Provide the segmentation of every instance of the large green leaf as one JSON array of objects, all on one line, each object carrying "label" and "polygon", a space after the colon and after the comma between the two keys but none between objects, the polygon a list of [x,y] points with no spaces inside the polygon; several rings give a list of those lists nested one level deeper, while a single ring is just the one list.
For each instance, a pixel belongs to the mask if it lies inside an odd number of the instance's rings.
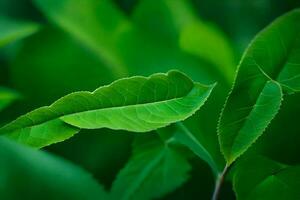
[{"label": "large green leaf", "polygon": [[9,43],[14,41],[28,36],[36,32],[39,28],[39,26],[37,24],[30,22],[17,21],[13,19],[7,18],[9,17],[0,16],[0,47],[2,47],[5,45],[9,44]]},{"label": "large green leaf", "polygon": [[100,199],[107,200],[108,196],[102,187],[88,173],[68,162],[48,154],[31,149],[20,145],[1,137],[0,140],[0,197],[2,199],[16,200],[23,199],[45,199],[49,200],[56,199],[60,200],[67,199],[81,200],[84,199]]},{"label": "large green leaf", "polygon": [[6,107],[19,97],[19,94],[14,91],[1,87],[0,88],[0,111]]},{"label": "large green leaf", "polygon": [[299,177],[300,175],[300,166],[295,166],[289,167],[271,160],[267,159],[263,157],[255,157],[246,160],[240,163],[237,167],[238,168],[233,178],[234,188],[238,199],[245,200],[270,200],[293,199],[300,199],[300,193],[299,189],[300,181]]},{"label": "large green leaf", "polygon": [[191,167],[184,156],[167,142],[161,142],[156,135],[151,135],[141,138],[143,139],[138,138],[134,146],[134,151],[131,158],[123,169],[121,170],[113,184],[112,191],[112,199],[127,200],[147,200],[161,197],[181,186],[188,178],[188,173]]},{"label": "large green leaf", "polygon": [[86,91],[73,93],[62,98],[57,101],[50,106],[42,107],[18,118],[14,121],[0,129],[0,133],[19,141],[33,146],[40,147],[69,138],[79,130],[74,127],[89,129],[107,128],[114,129],[119,129],[137,132],[143,132],[150,131],[187,118],[196,112],[205,102],[213,89],[214,85],[207,86],[193,81],[179,71],[171,71],[166,74],[154,74],[148,78],[139,76],[121,79],[112,83],[111,85],[101,87],[91,93]]},{"label": "large green leaf", "polygon": [[124,66],[123,62],[120,58],[115,49],[115,39],[125,30],[130,27],[130,23],[124,18],[121,12],[119,12],[109,0],[104,0],[100,1],[96,0],[88,0],[84,1],[78,0],[33,0],[37,6],[48,18],[66,31],[80,42],[84,46],[90,49],[92,53],[93,53],[103,60],[117,76],[124,75],[127,70]]},{"label": "large green leaf", "polygon": [[229,165],[238,157],[247,150],[252,143],[262,134],[270,122],[278,112],[282,99],[284,93],[298,92],[300,88],[300,38],[300,10],[294,10],[276,20],[268,27],[258,34],[245,53],[241,61],[234,86],[228,98],[224,109],[221,116],[218,130],[221,149]]}]

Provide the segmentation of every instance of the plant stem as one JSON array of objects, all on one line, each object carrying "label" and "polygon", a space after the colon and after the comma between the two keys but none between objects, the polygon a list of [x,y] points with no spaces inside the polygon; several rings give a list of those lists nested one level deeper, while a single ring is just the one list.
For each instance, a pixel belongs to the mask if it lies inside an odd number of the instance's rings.
[{"label": "plant stem", "polygon": [[213,195],[212,200],[218,200],[222,186],[222,185],[224,181],[224,179],[228,170],[228,166],[229,167],[227,164],[224,168],[224,169],[222,173],[218,175],[216,182],[214,191]]}]

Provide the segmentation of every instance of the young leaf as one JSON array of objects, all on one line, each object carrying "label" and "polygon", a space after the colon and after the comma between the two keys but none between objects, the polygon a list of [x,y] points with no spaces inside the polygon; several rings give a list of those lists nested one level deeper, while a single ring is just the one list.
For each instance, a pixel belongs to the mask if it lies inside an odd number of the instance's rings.
[{"label": "young leaf", "polygon": [[38,147],[42,147],[53,142],[61,141],[70,137],[79,130],[74,127],[89,129],[107,128],[114,129],[119,129],[136,132],[147,132],[187,118],[193,114],[202,106],[209,96],[214,86],[214,85],[207,86],[193,81],[179,71],[171,71],[166,74],[161,73],[152,75],[148,78],[139,76],[121,79],[112,83],[111,85],[101,87],[93,92],[79,92],[73,93],[62,98],[55,102],[50,106],[42,107],[18,118],[14,121],[0,129],[0,133],[4,134],[21,142]]},{"label": "young leaf", "polygon": [[167,143],[163,143],[159,139],[152,136],[137,140],[134,146],[134,150],[133,155],[125,167],[121,170],[113,184],[112,191],[112,199],[127,200],[145,200],[159,198],[181,186],[188,178],[188,173],[191,168],[185,157]]},{"label": "young leaf", "polygon": [[0,16],[0,48],[14,41],[28,36],[38,31],[39,27],[37,24],[30,22],[24,22],[18,21],[2,16]]},{"label": "young leaf", "polygon": [[281,103],[283,94],[282,90],[287,93],[296,92],[300,91],[300,58],[299,54],[300,50],[300,10],[294,10],[276,20],[268,27],[258,34],[245,53],[241,61],[234,86],[228,98],[223,111],[221,115],[218,130],[221,149],[226,159],[227,164],[231,164],[234,160],[246,151],[264,131],[277,113]]},{"label": "young leaf", "polygon": [[0,88],[0,111],[2,110],[10,104],[15,100],[18,98],[19,98],[19,94],[18,94],[15,92],[11,90],[1,87]]},{"label": "young leaf", "polygon": [[120,58],[115,49],[115,42],[116,37],[130,26],[130,24],[122,14],[114,7],[113,3],[108,0],[99,1],[95,0],[76,1],[70,0],[34,0],[36,5],[48,18],[74,37],[84,46],[88,48],[93,53],[103,60],[112,71],[118,76],[126,74],[127,69],[125,67],[123,62]]},{"label": "young leaf", "polygon": [[253,200],[262,199],[267,200],[296,199],[300,199],[300,193],[299,189],[300,179],[299,180],[300,172],[300,166],[295,166],[289,167],[271,160],[261,157],[255,157],[246,160],[242,162],[237,166],[237,170],[234,175],[233,179],[234,189],[237,195],[237,199],[246,200]]},{"label": "young leaf", "polygon": [[100,185],[86,172],[70,163],[43,152],[36,151],[13,142],[3,137],[0,137],[0,198],[3,199],[17,200],[22,199],[56,199],[60,200],[67,199],[72,199],[76,200],[89,199],[91,200],[96,199],[108,199],[108,196],[101,185]]}]

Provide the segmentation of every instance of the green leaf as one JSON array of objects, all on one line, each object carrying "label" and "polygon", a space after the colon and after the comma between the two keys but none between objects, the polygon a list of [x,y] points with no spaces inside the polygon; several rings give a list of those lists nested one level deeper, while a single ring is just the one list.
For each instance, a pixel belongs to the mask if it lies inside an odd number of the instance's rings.
[{"label": "green leaf", "polygon": [[211,168],[214,174],[215,175],[216,175],[220,172],[219,171],[218,167],[214,159],[210,153],[203,145],[194,135],[183,123],[179,122],[174,125],[174,134],[173,138],[178,142],[186,146],[194,153],[200,158],[207,162],[208,164]]},{"label": "green leaf", "polygon": [[124,168],[121,170],[112,186],[112,199],[127,200],[145,200],[159,198],[181,186],[188,178],[188,172],[190,171],[191,167],[184,156],[177,150],[168,144],[167,142],[163,143],[159,139],[152,135],[148,136],[137,140],[134,146],[134,150],[132,156]]},{"label": "green leaf", "polygon": [[[211,24],[201,21],[191,3],[185,0],[178,0],[175,2],[171,0],[151,1],[153,0],[141,0],[136,7],[133,16],[133,20],[138,27],[153,37],[161,43],[170,43],[182,50],[198,57],[211,65],[207,67],[211,72],[218,76],[219,79],[225,80],[225,84],[231,84],[233,79],[235,62],[234,62],[233,51],[226,36],[216,27]],[[218,53],[218,59],[214,56]],[[153,30],[155,26],[155,32]]]},{"label": "green leaf", "polygon": [[0,111],[2,110],[8,106],[14,101],[19,98],[19,94],[14,91],[1,87],[0,88]]},{"label": "green leaf", "polygon": [[[40,147],[69,138],[79,130],[74,127],[89,129],[107,128],[114,129],[119,129],[136,132],[145,132],[166,126],[172,123],[186,119],[197,111],[202,106],[209,96],[214,86],[214,85],[207,86],[193,81],[179,71],[171,71],[166,74],[161,73],[152,75],[148,78],[139,76],[121,79],[112,83],[111,85],[101,87],[93,92],[86,91],[73,93],[62,98],[55,102],[50,106],[42,107],[18,118],[14,121],[0,129],[0,133],[19,141],[36,147]],[[67,123],[66,125],[61,120]]]},{"label": "green leaf", "polygon": [[[224,33],[215,26],[206,22],[197,21],[188,25],[181,31],[180,38],[179,42],[182,49],[187,52],[191,54],[195,55],[203,59],[212,64],[215,68],[215,73],[222,77],[226,84],[231,84],[234,78],[235,66],[233,51],[228,39],[226,37]],[[219,56],[216,59],[216,53]]]},{"label": "green leaf", "polygon": [[300,50],[300,26],[299,22],[300,18],[300,10],[294,10],[276,20],[259,34],[255,38],[246,51],[241,61],[234,86],[228,98],[221,116],[218,130],[221,149],[226,159],[227,164],[231,164],[234,160],[246,151],[265,130],[278,111],[282,100],[283,93],[297,92],[300,88],[300,58],[299,54]]},{"label": "green leaf", "polygon": [[[197,20],[197,16],[189,2],[184,0],[177,0],[176,2],[171,0],[162,0],[158,1],[144,0],[140,0],[136,6],[133,14],[132,19],[136,26],[158,39],[162,42],[172,43],[177,45],[179,40],[179,36],[182,29],[188,24]],[[155,26],[155,31],[152,30]]]},{"label": "green leaf", "polygon": [[[51,27],[47,27],[42,29],[36,34],[24,41],[15,58],[11,62],[11,76],[12,82],[17,90],[27,98],[24,99],[27,110],[43,105],[47,105],[67,94],[75,91],[88,90],[93,90],[101,85],[108,84],[113,81],[114,74],[106,68],[99,58],[92,54],[85,48],[67,34],[61,31]],[[42,46],[40,41],[43,41]]]},{"label": "green leaf", "polygon": [[299,189],[300,181],[299,177],[300,175],[300,166],[292,166],[290,167],[262,157],[255,157],[246,160],[240,163],[237,167],[238,168],[233,178],[234,189],[237,195],[237,199],[246,200],[265,200],[298,199],[300,198],[300,193]]},{"label": "green leaf", "polygon": [[37,24],[30,22],[17,21],[13,19],[8,18],[3,16],[0,16],[0,48],[6,45],[19,39],[21,39],[33,34],[34,33],[38,31],[39,27]]},{"label": "green leaf", "polygon": [[116,37],[130,27],[130,23],[124,17],[115,7],[111,1],[107,0],[100,1],[96,0],[75,1],[71,0],[34,0],[37,7],[52,21],[79,41],[84,46],[104,61],[111,70],[118,76],[126,74],[127,69],[125,68],[123,63],[116,51],[115,47]]},{"label": "green leaf", "polygon": [[108,199],[108,196],[102,187],[88,173],[68,162],[43,152],[33,150],[27,147],[24,147],[20,145],[1,137],[0,142],[0,198],[3,199],[17,200],[22,199],[59,199],[57,200],[70,199],[78,200],[87,199]]},{"label": "green leaf", "polygon": [[[149,69],[161,71],[166,62],[170,66],[176,66],[177,69],[186,73],[195,80],[205,83],[219,82],[215,89],[210,100],[204,108],[185,123],[186,127],[194,134],[216,161],[219,166],[223,166],[224,159],[219,149],[218,137],[215,133],[220,110],[223,105],[232,83],[233,79],[235,65],[231,46],[224,34],[217,28],[201,19],[190,1],[182,0],[172,1],[174,0],[162,0],[158,1],[148,0],[141,0],[137,5],[132,16],[135,24],[148,39],[143,39],[137,43],[143,46],[136,49],[143,49],[142,55],[134,53],[133,58],[137,61],[137,57],[144,61],[143,68],[137,67],[138,73],[146,71]],[[156,46],[148,50],[144,50],[151,45],[144,43],[148,41]],[[130,66],[138,66],[142,64],[137,63]],[[150,59],[144,56],[143,54],[149,55]],[[159,62],[161,59],[161,63],[156,64],[153,62]],[[168,49],[164,48],[164,45],[170,48]],[[133,46],[131,43],[126,46]]]}]

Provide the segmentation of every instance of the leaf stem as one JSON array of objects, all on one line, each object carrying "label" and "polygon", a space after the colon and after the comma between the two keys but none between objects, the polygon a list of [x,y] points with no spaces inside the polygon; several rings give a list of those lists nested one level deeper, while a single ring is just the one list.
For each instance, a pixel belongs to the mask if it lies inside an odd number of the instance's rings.
[{"label": "leaf stem", "polygon": [[227,173],[229,167],[227,164],[224,168],[223,172],[220,174],[218,176],[216,180],[216,182],[214,192],[212,198],[212,200],[218,200],[220,193],[224,180],[225,177]]}]

